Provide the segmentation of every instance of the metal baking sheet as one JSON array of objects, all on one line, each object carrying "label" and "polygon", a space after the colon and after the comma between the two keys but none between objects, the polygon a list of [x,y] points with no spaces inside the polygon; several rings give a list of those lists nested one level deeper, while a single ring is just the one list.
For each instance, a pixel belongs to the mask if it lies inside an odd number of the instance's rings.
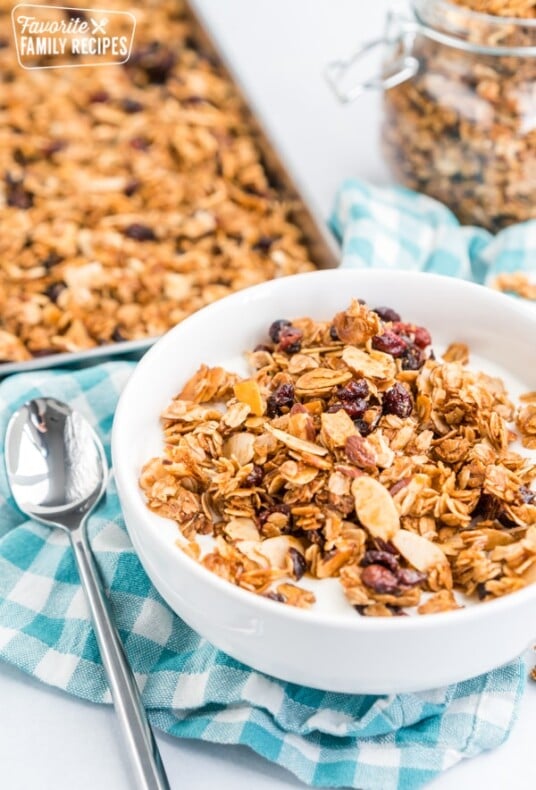
[{"label": "metal baking sheet", "polygon": [[[320,269],[336,267],[339,263],[340,249],[325,223],[293,176],[288,165],[284,160],[267,133],[257,111],[243,89],[239,77],[213,38],[205,21],[192,2],[187,0],[185,4],[195,31],[195,35],[202,47],[213,55],[219,62],[221,71],[234,85],[244,105],[253,134],[260,149],[267,173],[281,195],[296,206],[291,215],[294,223],[300,228],[312,262]],[[65,352],[36,358],[22,362],[4,363],[0,365],[0,378],[13,373],[69,365],[91,365],[119,355],[129,355],[133,358],[139,358],[160,336],[109,344],[78,352]]]}]

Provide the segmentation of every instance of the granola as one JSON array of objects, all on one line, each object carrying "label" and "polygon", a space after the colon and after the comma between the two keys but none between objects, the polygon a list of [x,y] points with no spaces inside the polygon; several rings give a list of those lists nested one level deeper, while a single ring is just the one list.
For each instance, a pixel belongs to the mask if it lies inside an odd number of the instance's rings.
[{"label": "granola", "polygon": [[492,287],[499,291],[512,294],[529,300],[536,301],[536,282],[523,272],[515,272],[513,273],[505,273],[498,275],[492,283]]},{"label": "granola", "polygon": [[[383,131],[384,152],[395,175],[406,185],[440,200],[452,209],[462,223],[480,225],[494,232],[510,224],[536,217],[536,130],[532,121],[536,107],[535,102],[536,58],[528,51],[536,45],[536,5],[530,0],[456,0],[452,3],[416,0],[417,14],[429,27],[460,41],[460,46],[441,44],[423,35],[417,35],[411,53],[420,62],[416,76],[385,92],[385,120]],[[525,47],[528,54],[512,56],[505,50],[489,55],[473,47]],[[386,65],[399,59],[400,51],[395,48]]]},{"label": "granola", "polygon": [[[221,368],[202,365],[162,413],[164,453],[146,462],[139,481],[150,509],[177,522],[183,538],[177,544],[205,567],[238,586],[274,600],[303,608],[312,606],[316,598],[302,579],[338,578],[348,601],[364,616],[393,616],[414,608],[419,615],[461,608],[460,594],[484,601],[519,589],[536,579],[536,463],[511,448],[519,437],[527,447],[536,447],[536,394],[527,392],[518,408],[511,401],[501,380],[468,368],[469,349],[461,343],[451,345],[442,360],[433,356],[430,333],[386,308],[371,309],[356,299],[329,323],[308,318],[274,321],[260,345],[247,356],[252,373],[247,379]],[[196,543],[199,535],[213,536],[209,546]]]},{"label": "granola", "polygon": [[536,18],[536,0],[450,0],[454,3],[470,10],[482,13],[512,18],[526,18],[524,19]]},{"label": "granola", "polygon": [[234,291],[271,278],[313,269],[298,226],[291,219],[293,205],[268,178],[250,121],[236,91],[213,58],[197,40],[181,0],[150,0],[135,7],[126,0],[116,0],[113,9],[134,12],[137,22],[133,53],[127,65],[25,71],[18,66],[10,24],[13,3],[0,0],[0,362],[26,360],[36,356],[87,349],[98,345],[157,336],[199,308]]}]

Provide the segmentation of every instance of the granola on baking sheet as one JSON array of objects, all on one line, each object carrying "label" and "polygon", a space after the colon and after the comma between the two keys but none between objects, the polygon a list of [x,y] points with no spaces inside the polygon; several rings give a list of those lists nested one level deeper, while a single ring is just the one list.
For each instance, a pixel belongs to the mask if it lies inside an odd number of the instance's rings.
[{"label": "granola on baking sheet", "polygon": [[[349,602],[364,616],[394,616],[413,606],[420,615],[460,608],[459,592],[483,601],[517,590],[536,579],[536,494],[531,486],[536,476],[536,463],[512,450],[516,424],[526,447],[536,447],[536,395],[528,392],[518,409],[510,400],[501,380],[468,368],[469,349],[459,342],[448,347],[443,360],[435,358],[427,329],[405,321],[391,308],[371,308],[357,300],[327,323],[305,318],[274,321],[265,339],[247,356],[252,373],[247,379],[221,368],[201,365],[161,415],[165,453],[147,462],[139,480],[150,509],[177,522],[183,537],[177,543],[205,567],[243,588],[304,609],[314,604],[314,594],[299,583],[305,574],[315,579],[338,578]],[[213,535],[209,551],[202,551],[197,536]]]},{"label": "granola on baking sheet", "polygon": [[[126,66],[42,69],[28,72],[18,66],[10,24],[11,2],[0,0],[0,362],[26,360],[36,356],[89,349],[98,345],[159,335],[195,310],[234,291],[271,278],[313,269],[299,229],[291,220],[292,206],[269,180],[245,110],[232,84],[223,76],[217,63],[197,42],[180,0],[149,0],[135,7],[124,0],[114,2],[114,9],[131,11],[138,18],[133,53]],[[101,0],[94,7],[109,5]]]}]

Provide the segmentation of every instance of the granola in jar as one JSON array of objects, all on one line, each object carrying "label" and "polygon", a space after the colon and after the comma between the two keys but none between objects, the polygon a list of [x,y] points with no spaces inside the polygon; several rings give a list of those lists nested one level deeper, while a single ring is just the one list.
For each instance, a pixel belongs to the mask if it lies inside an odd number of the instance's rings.
[{"label": "granola in jar", "polygon": [[[536,128],[534,121],[536,110],[536,7],[531,0],[451,0],[415,0],[412,5],[416,24],[410,53],[417,65],[412,76],[384,92],[383,150],[394,175],[408,187],[432,196],[449,206],[464,224],[476,224],[495,232],[513,223],[536,218]],[[386,63],[387,72],[400,57],[401,43],[393,45]]]},{"label": "granola in jar", "polygon": [[[0,0],[0,327],[0,362],[26,360],[36,356],[89,349],[99,345],[157,336],[199,308],[234,291],[279,276],[313,269],[300,229],[292,220],[292,205],[269,180],[251,122],[237,92],[199,40],[181,0],[149,0],[135,7],[125,0],[116,0],[114,10],[134,13],[137,23],[132,55],[125,65],[25,70],[18,65],[11,27],[12,2]],[[51,66],[50,60],[43,56],[40,66]],[[103,0],[97,0],[95,8],[109,5]]]},{"label": "granola in jar", "polygon": [[357,299],[330,321],[276,319],[248,359],[251,371],[247,379],[220,367],[201,366],[161,414],[164,445],[162,456],[150,459],[141,471],[140,486],[152,511],[177,523],[181,535],[176,544],[206,568],[242,588],[282,603],[309,609],[316,600],[309,581],[337,578],[349,603],[363,616],[419,615],[459,609],[467,599],[489,600],[520,589],[536,580],[536,463],[511,445],[517,440],[530,450],[536,448],[536,395],[528,392],[518,407],[513,404],[501,380],[469,368],[470,349],[460,343],[452,344],[438,360],[432,351],[430,332],[385,307],[371,308]]}]

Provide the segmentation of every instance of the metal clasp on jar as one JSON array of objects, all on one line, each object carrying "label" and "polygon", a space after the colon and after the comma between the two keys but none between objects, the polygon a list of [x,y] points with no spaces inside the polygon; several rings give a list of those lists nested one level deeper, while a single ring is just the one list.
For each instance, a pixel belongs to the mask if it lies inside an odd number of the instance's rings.
[{"label": "metal clasp on jar", "polygon": [[[415,76],[419,68],[419,61],[412,53],[414,39],[419,27],[407,19],[401,17],[397,14],[391,13],[388,18],[385,35],[362,44],[348,59],[331,62],[326,69],[326,78],[338,99],[343,103],[348,103],[353,101],[364,92],[371,89],[388,90]],[[393,48],[399,47],[400,55],[390,63],[388,68],[370,78],[357,80],[347,87],[352,70],[370,53],[377,48],[388,46]]]}]

